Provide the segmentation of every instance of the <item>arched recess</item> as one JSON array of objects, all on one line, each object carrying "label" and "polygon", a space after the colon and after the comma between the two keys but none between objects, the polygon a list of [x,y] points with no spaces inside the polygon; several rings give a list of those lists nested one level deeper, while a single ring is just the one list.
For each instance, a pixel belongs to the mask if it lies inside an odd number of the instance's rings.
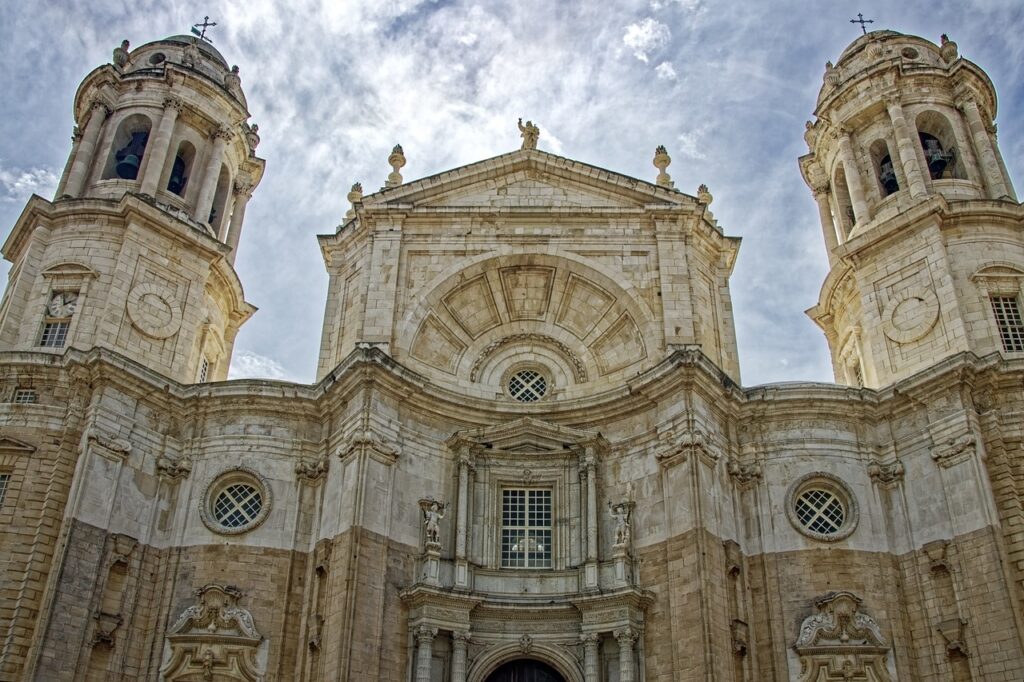
[{"label": "arched recess", "polygon": [[584,677],[577,660],[565,651],[537,642],[533,642],[528,654],[524,654],[520,645],[516,642],[482,652],[473,662],[467,674],[467,682],[488,682],[488,678],[504,664],[515,660],[530,659],[539,661],[548,665],[561,675],[568,682],[584,682]]},{"label": "arched recess", "polygon": [[852,202],[843,165],[837,162],[834,173],[832,185],[834,201],[835,201],[834,212],[839,228],[841,240],[845,241],[849,236],[855,221]]},{"label": "arched recess", "polygon": [[409,297],[410,307],[396,327],[395,356],[429,371],[475,383],[491,376],[487,389],[502,375],[501,362],[511,366],[532,353],[553,358],[547,367],[558,374],[563,386],[641,371],[654,362],[662,336],[655,317],[637,290],[597,264],[571,254],[507,254],[496,256],[488,254],[445,271]]},{"label": "arched recess", "polygon": [[173,160],[166,187],[168,191],[181,197],[185,196],[196,155],[196,150],[191,142],[184,140],[179,144]]},{"label": "arched recess", "polygon": [[122,119],[112,140],[109,153],[101,177],[105,179],[114,179],[137,180],[139,175],[153,122],[144,114],[133,114]]},{"label": "arched recess", "polygon": [[221,228],[227,218],[226,213],[228,209],[228,199],[230,195],[231,181],[230,173],[226,165],[222,164],[218,178],[212,206],[208,221],[215,234],[220,234]]},{"label": "arched recess", "polygon": [[924,161],[924,166],[932,180],[955,178],[956,179],[967,179],[964,166],[953,128],[946,116],[938,111],[929,110],[920,113],[916,118],[915,124],[919,134],[920,145]]},{"label": "arched recess", "polygon": [[884,198],[900,190],[900,182],[897,176],[896,165],[890,152],[888,144],[885,140],[879,139],[872,143],[869,150],[880,196]]}]

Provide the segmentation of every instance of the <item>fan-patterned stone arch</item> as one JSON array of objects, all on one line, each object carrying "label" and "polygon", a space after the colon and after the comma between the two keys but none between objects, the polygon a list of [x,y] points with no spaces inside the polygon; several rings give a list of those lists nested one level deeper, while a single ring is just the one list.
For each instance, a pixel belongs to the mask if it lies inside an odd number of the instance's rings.
[{"label": "fan-patterned stone arch", "polygon": [[620,379],[649,367],[655,360],[663,338],[655,317],[636,289],[599,266],[572,254],[510,254],[498,256],[489,255],[440,275],[424,288],[398,327],[395,348],[396,356],[432,374],[501,391],[500,380],[507,368],[532,358],[549,371],[556,391],[589,382]]}]

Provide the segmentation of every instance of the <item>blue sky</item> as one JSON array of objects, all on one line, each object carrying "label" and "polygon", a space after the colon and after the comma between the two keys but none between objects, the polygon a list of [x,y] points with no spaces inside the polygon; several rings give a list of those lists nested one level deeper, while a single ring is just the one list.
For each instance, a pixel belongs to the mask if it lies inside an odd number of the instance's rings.
[{"label": "blue sky", "polygon": [[657,172],[650,163],[656,144],[666,145],[674,161],[669,171],[679,189],[692,194],[701,182],[710,186],[715,214],[726,233],[744,238],[731,283],[744,385],[793,380],[832,380],[824,337],[802,312],[815,303],[827,267],[815,205],[800,177],[796,159],[807,150],[801,137],[821,83],[823,66],[861,33],[849,20],[861,11],[874,25],[936,40],[945,31],[959,44],[961,54],[987,70],[1000,93],[999,129],[1001,149],[1015,181],[1024,167],[1024,5],[1019,0],[867,2],[860,3],[673,0],[598,2],[325,1],[108,2],[68,1],[2,4],[0,16],[0,229],[9,230],[32,191],[50,198],[70,147],[72,97],[78,84],[125,37],[135,45],[183,32],[208,13],[219,25],[210,32],[218,49],[240,69],[253,121],[259,124],[267,173],[249,205],[237,264],[249,300],[261,309],[238,336],[231,376],[261,376],[309,382],[314,379],[327,279],[314,235],[333,231],[347,209],[345,194],[356,179],[369,191],[384,185],[392,145],[402,143],[409,163],[402,171],[407,181],[512,150],[521,142],[514,122],[522,115],[541,126],[540,148],[653,182]]}]

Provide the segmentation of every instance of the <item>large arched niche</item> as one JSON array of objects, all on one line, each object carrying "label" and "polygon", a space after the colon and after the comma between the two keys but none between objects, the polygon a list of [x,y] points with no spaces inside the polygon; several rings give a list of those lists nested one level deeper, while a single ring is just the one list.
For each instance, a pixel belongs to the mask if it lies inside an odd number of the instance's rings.
[{"label": "large arched niche", "polygon": [[444,272],[413,295],[396,330],[395,357],[430,375],[465,386],[476,386],[485,394],[503,395],[508,375],[522,368],[540,367],[548,376],[551,386],[548,397],[571,393],[574,386],[597,381],[614,381],[646,369],[658,360],[663,334],[652,312],[633,285],[616,280],[600,266],[572,254],[489,254]]},{"label": "large arched niche", "polygon": [[517,642],[484,651],[473,663],[467,674],[467,682],[488,682],[490,676],[502,666],[509,662],[526,659],[539,661],[551,667],[568,682],[584,682],[584,678],[577,660],[565,650],[534,641],[528,653],[524,654],[521,645]]}]

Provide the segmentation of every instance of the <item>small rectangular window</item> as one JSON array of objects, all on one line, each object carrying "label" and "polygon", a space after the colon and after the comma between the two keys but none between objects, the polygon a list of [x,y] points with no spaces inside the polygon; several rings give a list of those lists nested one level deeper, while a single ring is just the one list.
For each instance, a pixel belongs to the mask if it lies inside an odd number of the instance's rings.
[{"label": "small rectangular window", "polygon": [[10,478],[10,474],[3,473],[5,474],[0,474],[0,506],[2,506],[4,502],[8,485]]},{"label": "small rectangular window", "polygon": [[206,383],[208,379],[210,365],[208,359],[204,357],[201,362],[200,368],[199,372],[198,383]]},{"label": "small rectangular window", "polygon": [[60,348],[65,346],[71,321],[78,304],[78,291],[56,291],[51,294],[46,306],[42,332],[39,343],[41,347]]},{"label": "small rectangular window", "polygon": [[504,489],[502,493],[502,518],[501,563],[502,567],[515,568],[550,568],[552,556],[551,542],[552,532],[552,494],[550,490],[527,489]]},{"label": "small rectangular window", "polygon": [[1004,351],[1009,352],[1024,352],[1024,323],[1022,319],[1017,298],[1013,296],[991,296],[990,301],[992,306]]},{"label": "small rectangular window", "polygon": [[32,389],[27,389],[19,388],[14,391],[13,402],[17,404],[32,404],[37,402],[38,400],[37,392]]},{"label": "small rectangular window", "polygon": [[56,322],[48,322],[44,323],[43,331],[40,342],[40,346],[47,347],[64,347],[66,340],[68,331],[70,326],[70,322],[64,321],[58,321]]}]

